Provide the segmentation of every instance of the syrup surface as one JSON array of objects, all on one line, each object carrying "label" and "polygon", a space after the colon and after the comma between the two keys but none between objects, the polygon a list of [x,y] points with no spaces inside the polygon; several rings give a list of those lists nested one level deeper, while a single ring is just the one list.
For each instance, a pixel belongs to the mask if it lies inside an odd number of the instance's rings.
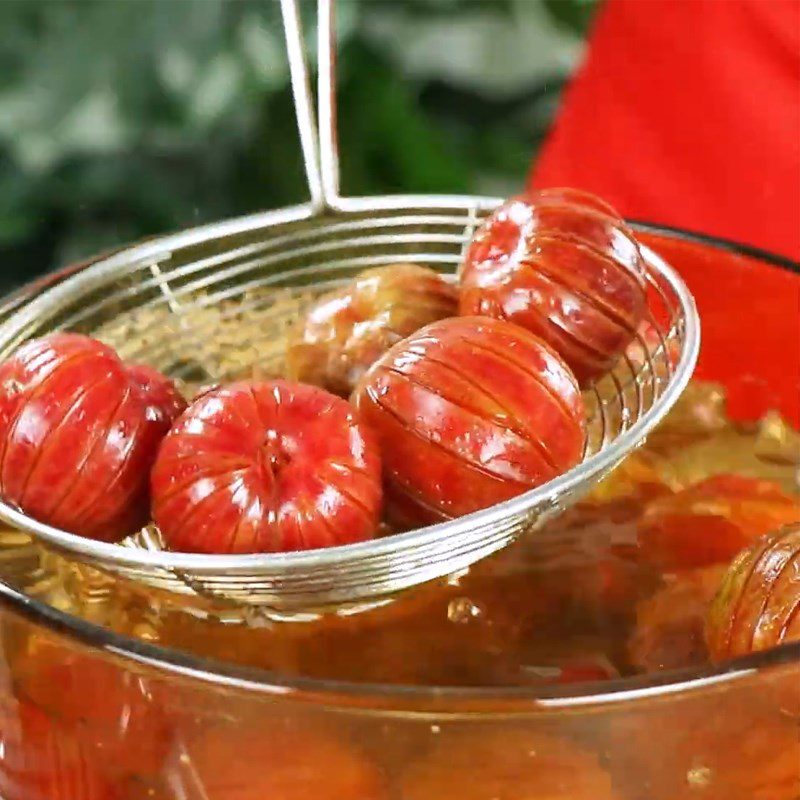
[{"label": "syrup surface", "polygon": [[[660,428],[580,505],[465,573],[408,592],[377,608],[345,609],[286,621],[259,611],[218,608],[189,608],[184,601],[152,593],[46,554],[29,553],[29,570],[21,570],[19,560],[8,559],[9,580],[23,584],[29,593],[71,613],[129,635],[224,662],[272,670],[284,675],[374,683],[451,686],[518,686],[598,680],[662,668],[688,666],[706,661],[701,618],[726,564],[717,563],[690,570],[662,569],[638,544],[640,527],[653,503],[709,477],[733,474],[772,482],[791,497],[800,520],[798,488],[800,437],[775,413],[754,424],[738,425],[726,416],[724,394],[717,385],[694,382]],[[725,516],[728,511],[711,497],[705,506],[686,508],[686,513]],[[20,534],[7,532],[2,543],[19,556]]]}]

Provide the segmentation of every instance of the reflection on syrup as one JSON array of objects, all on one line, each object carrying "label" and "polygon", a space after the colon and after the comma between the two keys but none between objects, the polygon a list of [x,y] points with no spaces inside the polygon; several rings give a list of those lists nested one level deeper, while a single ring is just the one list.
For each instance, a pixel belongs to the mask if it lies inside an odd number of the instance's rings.
[{"label": "reflection on syrup", "polygon": [[[217,609],[191,610],[173,598],[155,595],[49,556],[34,591],[59,607],[126,634],[222,661],[275,670],[285,675],[370,682],[461,686],[520,685],[595,680],[646,670],[685,666],[706,660],[701,623],[717,576],[731,554],[705,546],[703,532],[734,528],[743,542],[765,531],[753,529],[753,518],[787,522],[800,517],[797,483],[800,437],[773,414],[759,424],[741,428],[726,419],[723,394],[714,384],[693,384],[657,432],[586,500],[546,527],[457,577],[410,591],[385,606],[357,613],[332,613],[301,621],[277,621],[262,612]],[[669,515],[659,517],[659,548],[643,533],[664,504],[677,515],[676,534],[684,534],[688,519],[695,538],[675,535],[680,544],[663,559],[672,542]],[[699,502],[689,487],[712,476],[731,473],[763,482],[720,478],[722,489],[708,492]]]}]

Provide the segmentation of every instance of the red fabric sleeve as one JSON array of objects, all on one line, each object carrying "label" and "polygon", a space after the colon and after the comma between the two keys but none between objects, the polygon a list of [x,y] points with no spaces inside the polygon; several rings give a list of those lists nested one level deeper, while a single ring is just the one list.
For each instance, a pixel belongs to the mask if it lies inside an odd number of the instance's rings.
[{"label": "red fabric sleeve", "polygon": [[588,189],[611,201],[625,216],[680,227],[748,243],[800,260],[800,1],[788,0],[608,0],[599,12],[585,63],[567,91],[559,117],[529,182],[536,187],[570,185]]}]

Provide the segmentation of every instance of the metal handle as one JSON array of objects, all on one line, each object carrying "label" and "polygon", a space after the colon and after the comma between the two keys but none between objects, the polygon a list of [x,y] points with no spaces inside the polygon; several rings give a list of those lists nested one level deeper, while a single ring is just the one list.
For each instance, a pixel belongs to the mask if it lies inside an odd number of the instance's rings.
[{"label": "metal handle", "polygon": [[280,0],[291,79],[291,84],[300,142],[311,203],[315,211],[339,207],[339,170],[336,113],[334,0],[318,0],[318,67],[317,108],[320,124],[318,129],[307,58],[301,26],[297,0]]}]

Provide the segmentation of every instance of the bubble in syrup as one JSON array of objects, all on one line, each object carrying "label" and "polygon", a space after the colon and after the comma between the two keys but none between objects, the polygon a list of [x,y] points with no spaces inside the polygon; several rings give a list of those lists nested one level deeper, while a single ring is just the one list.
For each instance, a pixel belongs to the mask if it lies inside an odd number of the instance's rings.
[{"label": "bubble in syrup", "polygon": [[467,597],[459,597],[452,599],[448,605],[448,620],[457,624],[466,624],[475,620],[483,615],[483,609]]}]

